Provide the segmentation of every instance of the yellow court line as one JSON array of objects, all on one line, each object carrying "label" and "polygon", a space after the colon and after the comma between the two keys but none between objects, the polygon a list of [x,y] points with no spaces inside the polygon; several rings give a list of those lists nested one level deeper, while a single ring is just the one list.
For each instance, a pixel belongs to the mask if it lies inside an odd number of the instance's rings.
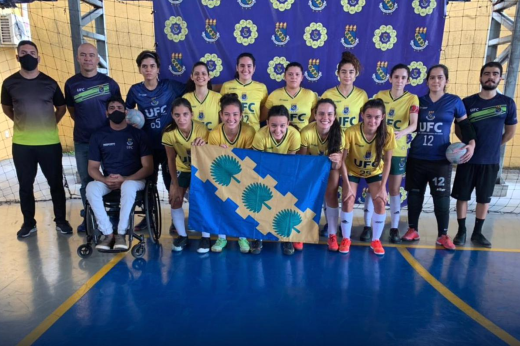
[{"label": "yellow court line", "polygon": [[98,282],[123,258],[125,257],[126,253],[120,253],[116,255],[95,274],[71,296],[52,313],[17,345],[32,345],[39,338],[60,318],[75,304]]},{"label": "yellow court line", "polygon": [[424,280],[425,280],[435,289],[450,302],[471,318],[503,341],[509,345],[520,345],[520,341],[499,327],[475,310],[456,295],[440,282],[421,265],[411,254],[406,248],[399,247],[398,250],[406,260]]}]

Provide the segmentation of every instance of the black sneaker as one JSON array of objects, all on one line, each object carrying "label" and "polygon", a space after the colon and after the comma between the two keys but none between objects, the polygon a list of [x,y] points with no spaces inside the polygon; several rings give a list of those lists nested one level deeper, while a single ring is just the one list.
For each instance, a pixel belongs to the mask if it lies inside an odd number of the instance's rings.
[{"label": "black sneaker", "polygon": [[251,243],[251,247],[250,252],[253,254],[260,254],[263,247],[263,245],[262,240],[253,240]]},{"label": "black sneaker", "polygon": [[186,236],[180,236],[180,235],[176,238],[175,239],[173,243],[172,250],[173,251],[182,251],[188,244],[188,237]]},{"label": "black sneaker", "polygon": [[199,249],[198,247],[197,252],[201,254],[210,252],[209,251],[211,246],[210,239],[211,238],[202,237],[200,240],[199,245]]},{"label": "black sneaker", "polygon": [[460,231],[459,230],[453,240],[454,245],[461,246],[465,245],[466,241],[466,232]]},{"label": "black sneaker", "polygon": [[396,228],[391,228],[390,231],[390,242],[393,243],[397,244],[402,242],[399,232],[400,231]]},{"label": "black sneaker", "polygon": [[63,234],[71,234],[73,233],[73,229],[70,225],[68,221],[64,220],[66,221],[58,222],[56,224],[56,230]]},{"label": "black sneaker", "polygon": [[22,225],[21,229],[17,232],[17,237],[20,238],[24,238],[29,237],[32,233],[36,233],[37,231],[36,225],[32,226],[30,226]]},{"label": "black sneaker", "polygon": [[480,233],[473,233],[471,237],[471,241],[478,245],[488,248],[491,248],[492,244],[485,238],[485,236]]},{"label": "black sneaker", "polygon": [[86,232],[86,222],[84,218],[82,222],[77,228],[77,232],[80,233]]},{"label": "black sneaker", "polygon": [[134,232],[142,232],[147,231],[148,227],[147,226],[147,220],[146,216],[141,219],[141,220],[138,224],[134,226]]},{"label": "black sneaker", "polygon": [[285,255],[293,255],[295,250],[292,242],[284,242],[282,243],[283,253]]},{"label": "black sneaker", "polygon": [[372,239],[372,228],[370,227],[365,226],[360,236],[360,240],[363,241],[368,241]]}]

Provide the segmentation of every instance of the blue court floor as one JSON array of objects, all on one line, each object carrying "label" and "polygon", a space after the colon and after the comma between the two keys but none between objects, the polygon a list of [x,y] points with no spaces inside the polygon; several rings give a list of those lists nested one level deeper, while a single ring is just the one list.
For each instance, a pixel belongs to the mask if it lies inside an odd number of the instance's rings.
[{"label": "blue court floor", "polygon": [[[44,210],[38,216],[38,235],[21,241],[16,240],[17,221],[12,220],[18,206],[0,206],[0,218],[8,227],[3,231],[4,249],[0,254],[0,345],[32,344],[39,345],[120,345],[157,344],[198,345],[202,344],[293,345],[341,344],[366,345],[432,345],[436,344],[483,345],[520,344],[520,247],[511,226],[520,221],[517,215],[490,215],[488,234],[496,246],[489,251],[468,246],[451,252],[434,247],[435,232],[431,229],[433,215],[424,214],[423,240],[410,246],[386,246],[386,256],[376,257],[365,243],[356,243],[347,255],[328,252],[325,244],[305,245],[304,251],[284,257],[279,243],[265,243],[261,255],[241,254],[235,241],[230,241],[223,253],[199,255],[196,251],[198,240],[195,234],[188,249],[180,253],[171,253],[172,238],[166,231],[158,246],[147,240],[147,251],[143,259],[135,259],[129,254],[113,255],[96,253],[85,261],[76,256],[76,248],[84,241],[79,235],[63,236],[52,229],[52,217]],[[355,227],[353,239],[361,230]]]}]

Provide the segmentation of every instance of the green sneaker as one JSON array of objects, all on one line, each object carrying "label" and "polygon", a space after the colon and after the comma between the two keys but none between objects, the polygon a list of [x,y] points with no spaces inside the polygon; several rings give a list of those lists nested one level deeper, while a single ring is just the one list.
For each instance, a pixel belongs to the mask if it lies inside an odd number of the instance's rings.
[{"label": "green sneaker", "polygon": [[238,244],[240,248],[241,253],[249,253],[250,249],[250,246],[248,240],[245,238],[239,238],[238,243]]},{"label": "green sneaker", "polygon": [[222,252],[223,248],[227,245],[227,240],[222,238],[218,238],[214,245],[211,247],[211,251],[214,252]]}]

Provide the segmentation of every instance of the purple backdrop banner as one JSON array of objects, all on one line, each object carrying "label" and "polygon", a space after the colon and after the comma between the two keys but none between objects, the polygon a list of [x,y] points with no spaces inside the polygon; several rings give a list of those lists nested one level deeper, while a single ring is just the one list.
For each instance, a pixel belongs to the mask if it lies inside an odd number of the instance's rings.
[{"label": "purple backdrop banner", "polygon": [[222,83],[234,77],[236,56],[243,52],[252,52],[258,61],[254,79],[266,84],[270,92],[283,85],[284,64],[296,60],[304,66],[305,74],[303,86],[320,93],[339,83],[335,72],[343,51],[352,51],[360,60],[364,68],[354,84],[365,89],[370,97],[380,90],[389,88],[388,75],[392,66],[398,63],[407,63],[412,71],[410,91],[420,95],[426,91],[424,82],[427,68],[439,61],[445,21],[444,16],[445,4],[443,0],[212,0],[154,0],[155,33],[158,52],[163,63],[161,67],[161,78],[173,78],[184,82],[188,79],[193,63],[200,60],[206,61],[210,67],[214,84]]}]

